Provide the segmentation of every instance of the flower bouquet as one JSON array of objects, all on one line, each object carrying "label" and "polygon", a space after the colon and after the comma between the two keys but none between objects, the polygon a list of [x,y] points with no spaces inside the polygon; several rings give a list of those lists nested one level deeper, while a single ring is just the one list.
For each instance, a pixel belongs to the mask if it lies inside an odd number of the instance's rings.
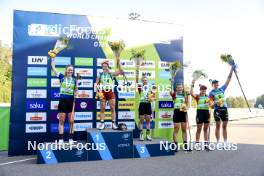
[{"label": "flower bouquet", "polygon": [[201,78],[206,78],[204,79],[208,78],[207,74],[202,71],[204,70],[195,70],[192,75],[194,81],[195,79],[195,81]]},{"label": "flower bouquet", "polygon": [[60,37],[56,42],[54,47],[52,51],[51,49],[48,53],[48,54],[50,57],[51,58],[55,58],[57,54],[61,51],[66,48],[69,48],[69,38],[65,37]]}]

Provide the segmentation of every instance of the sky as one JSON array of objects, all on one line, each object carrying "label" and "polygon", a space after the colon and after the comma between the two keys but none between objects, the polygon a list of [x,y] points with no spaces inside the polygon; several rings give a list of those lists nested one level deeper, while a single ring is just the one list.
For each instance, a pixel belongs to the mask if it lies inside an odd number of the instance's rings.
[{"label": "sky", "polygon": [[[213,79],[218,79],[222,85],[227,78],[230,67],[221,62],[219,58],[220,54],[229,53],[234,57],[239,67],[238,74],[245,93],[249,99],[254,98],[264,93],[264,84],[261,78],[264,73],[263,67],[264,63],[264,1],[260,0],[187,0],[183,1],[177,0],[111,0],[43,0],[29,0],[25,1],[13,0],[0,0],[0,19],[1,23],[0,32],[0,40],[7,44],[12,43],[12,39],[13,9],[20,10],[50,12],[99,16],[127,18],[129,12],[136,12],[140,14],[142,19],[171,22],[176,24],[180,24],[184,26],[183,32],[184,44],[184,61],[190,61],[191,65],[185,69],[185,83],[190,84],[192,78],[191,74],[196,69],[202,69]],[[234,76],[226,92],[227,96],[242,96],[237,80]],[[210,87],[208,80],[201,80],[200,83],[205,84]]]}]

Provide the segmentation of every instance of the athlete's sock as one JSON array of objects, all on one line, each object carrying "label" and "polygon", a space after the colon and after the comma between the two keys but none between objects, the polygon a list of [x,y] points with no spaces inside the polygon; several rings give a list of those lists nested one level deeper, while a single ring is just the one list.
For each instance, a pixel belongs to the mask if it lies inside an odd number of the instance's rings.
[{"label": "athlete's sock", "polygon": [[102,123],[104,123],[104,120],[99,121]]},{"label": "athlete's sock", "polygon": [[150,134],[150,129],[146,129],[146,134]]}]

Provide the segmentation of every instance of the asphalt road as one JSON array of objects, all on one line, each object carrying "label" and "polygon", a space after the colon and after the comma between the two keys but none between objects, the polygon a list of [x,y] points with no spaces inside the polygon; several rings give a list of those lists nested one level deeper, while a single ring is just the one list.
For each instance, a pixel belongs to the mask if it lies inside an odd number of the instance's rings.
[{"label": "asphalt road", "polygon": [[[210,176],[212,175],[217,176],[229,175],[242,176],[264,176],[264,117],[260,117],[256,118],[232,122],[229,125],[229,141],[237,144],[239,150],[233,151],[213,151],[209,152],[203,151],[195,151],[191,153],[178,152],[175,156],[165,157],[155,157],[144,159],[126,159],[107,161],[74,162],[72,163],[63,163],[55,165],[38,165],[34,156],[18,157],[7,157],[7,152],[0,152],[0,176],[29,176],[33,175],[48,176],[62,176],[88,175],[97,176],[105,175],[110,176],[127,176],[168,175],[166,176],[175,175],[193,176],[197,175]],[[214,125],[211,128],[211,139],[214,140]],[[192,135],[194,138],[195,129],[194,127],[192,130]]]}]

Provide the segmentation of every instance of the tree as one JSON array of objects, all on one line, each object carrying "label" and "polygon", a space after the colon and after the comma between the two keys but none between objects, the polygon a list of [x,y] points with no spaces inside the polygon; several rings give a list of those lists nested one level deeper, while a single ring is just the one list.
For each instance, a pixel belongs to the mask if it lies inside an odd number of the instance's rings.
[{"label": "tree", "polygon": [[256,104],[255,102],[254,107],[256,107],[256,109],[259,105],[263,105],[261,106],[264,107],[264,94],[259,96],[258,96],[256,100]]}]

